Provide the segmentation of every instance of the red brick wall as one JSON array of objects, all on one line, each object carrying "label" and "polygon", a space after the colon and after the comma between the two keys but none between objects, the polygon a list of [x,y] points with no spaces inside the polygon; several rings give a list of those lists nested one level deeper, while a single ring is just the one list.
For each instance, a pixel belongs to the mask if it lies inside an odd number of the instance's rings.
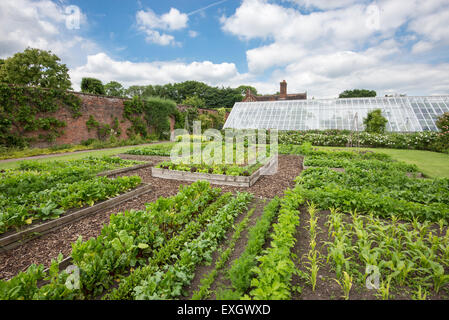
[{"label": "red brick wall", "polygon": [[[64,134],[56,139],[54,143],[42,142],[35,143],[33,146],[38,147],[46,147],[50,145],[73,144],[79,144],[84,140],[98,138],[96,129],[91,129],[89,133],[86,123],[89,119],[91,115],[101,124],[108,124],[113,127],[115,118],[118,119],[121,132],[119,139],[128,139],[126,131],[132,125],[129,121],[123,117],[124,103],[125,99],[79,93],[75,93],[82,101],[82,105],[80,111],[81,117],[74,119],[70,111],[64,108],[62,108],[52,116],[59,120],[65,121],[67,125],[64,129]],[[37,136],[41,133],[45,134],[45,132],[34,132],[29,136]]]},{"label": "red brick wall", "polygon": [[[67,126],[63,128],[64,134],[51,143],[47,142],[36,142],[31,146],[36,147],[47,147],[51,145],[72,144],[79,144],[83,141],[90,139],[98,139],[97,130],[95,129],[88,130],[86,123],[92,115],[97,122],[104,124],[109,124],[112,128],[115,118],[118,119],[121,131],[120,139],[128,139],[127,129],[131,127],[131,122],[123,117],[124,103],[126,99],[88,94],[78,93],[73,93],[83,100],[80,111],[81,116],[75,119],[68,109],[62,108],[52,115],[47,114],[44,116],[51,116],[59,120],[66,122]],[[199,109],[199,113],[206,113],[217,114],[218,110],[208,109]],[[47,132],[42,131],[26,134],[30,137],[38,137],[39,134],[46,134]],[[170,123],[171,131],[174,131],[175,122],[174,117],[170,117]],[[184,110],[188,107],[179,105],[177,110]],[[227,112],[226,118],[230,115]],[[149,132],[153,132],[150,127]]]}]

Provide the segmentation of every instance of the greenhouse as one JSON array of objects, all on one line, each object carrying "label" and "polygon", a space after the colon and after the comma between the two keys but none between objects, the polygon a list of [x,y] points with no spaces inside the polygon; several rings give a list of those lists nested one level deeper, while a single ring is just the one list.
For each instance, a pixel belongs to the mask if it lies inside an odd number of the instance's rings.
[{"label": "greenhouse", "polygon": [[236,103],[223,128],[246,129],[310,130],[317,129],[322,130],[329,129],[364,130],[363,120],[370,111],[380,109],[388,121],[386,130],[392,132],[405,132],[438,131],[435,122],[438,117],[449,110],[449,96],[430,96],[426,97],[387,97],[367,98],[300,100],[282,101],[244,102]]}]

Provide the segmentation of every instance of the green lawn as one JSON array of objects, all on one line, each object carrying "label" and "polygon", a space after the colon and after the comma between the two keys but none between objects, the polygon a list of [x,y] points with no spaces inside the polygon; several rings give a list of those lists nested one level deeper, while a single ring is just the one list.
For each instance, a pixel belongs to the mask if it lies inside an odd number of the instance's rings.
[{"label": "green lawn", "polygon": [[355,150],[369,150],[375,152],[384,153],[390,155],[393,159],[404,162],[417,165],[421,172],[425,174],[427,177],[438,178],[444,177],[449,178],[449,154],[437,153],[435,152],[416,150],[384,149],[385,148],[355,148],[333,147],[316,147],[320,149],[324,149]]},{"label": "green lawn", "polygon": [[[97,157],[114,155],[126,152],[126,151],[137,148],[139,148],[142,146],[128,146],[122,147],[112,149],[104,150],[98,150],[80,153],[76,153],[60,156],[54,156],[46,158],[36,159],[33,161],[44,162],[59,160],[72,160],[84,158],[90,156],[97,156]],[[0,169],[8,169],[17,167],[20,161],[14,161],[10,162],[0,162]]]}]

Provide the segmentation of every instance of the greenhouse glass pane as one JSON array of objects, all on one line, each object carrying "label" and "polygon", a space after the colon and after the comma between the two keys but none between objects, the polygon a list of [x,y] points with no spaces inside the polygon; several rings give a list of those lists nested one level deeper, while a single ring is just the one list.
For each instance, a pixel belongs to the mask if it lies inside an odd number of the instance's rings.
[{"label": "greenhouse glass pane", "polygon": [[[388,121],[387,126],[387,131],[411,131],[436,130],[435,121],[438,116],[445,112],[449,112],[449,97],[391,97],[344,99],[309,100],[236,103],[225,124],[224,128],[236,128],[240,129],[251,128],[275,128],[281,130],[335,129],[343,129],[354,130],[358,128],[363,131],[363,120],[369,111],[380,109]],[[357,114],[357,125],[355,120]]]}]

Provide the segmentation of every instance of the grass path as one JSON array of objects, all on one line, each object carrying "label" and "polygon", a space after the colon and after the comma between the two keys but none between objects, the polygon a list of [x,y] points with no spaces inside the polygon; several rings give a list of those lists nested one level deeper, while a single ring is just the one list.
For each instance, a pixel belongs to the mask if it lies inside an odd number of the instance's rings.
[{"label": "grass path", "polygon": [[147,144],[131,146],[93,150],[87,150],[71,152],[70,153],[54,154],[36,156],[25,158],[0,160],[0,169],[9,169],[17,167],[21,161],[30,160],[44,162],[59,160],[65,161],[79,159],[90,156],[107,156],[119,154],[127,151],[133,149],[138,148],[144,146],[166,143],[167,142],[156,142]]},{"label": "grass path", "polygon": [[384,153],[390,155],[393,159],[411,164],[417,165],[421,172],[423,172],[426,176],[434,178],[440,178],[444,177],[449,178],[449,154],[440,153],[428,151],[414,150],[391,149],[381,148],[355,148],[333,147],[316,147],[320,149],[331,150],[339,149],[337,150],[367,150],[375,152]]}]

